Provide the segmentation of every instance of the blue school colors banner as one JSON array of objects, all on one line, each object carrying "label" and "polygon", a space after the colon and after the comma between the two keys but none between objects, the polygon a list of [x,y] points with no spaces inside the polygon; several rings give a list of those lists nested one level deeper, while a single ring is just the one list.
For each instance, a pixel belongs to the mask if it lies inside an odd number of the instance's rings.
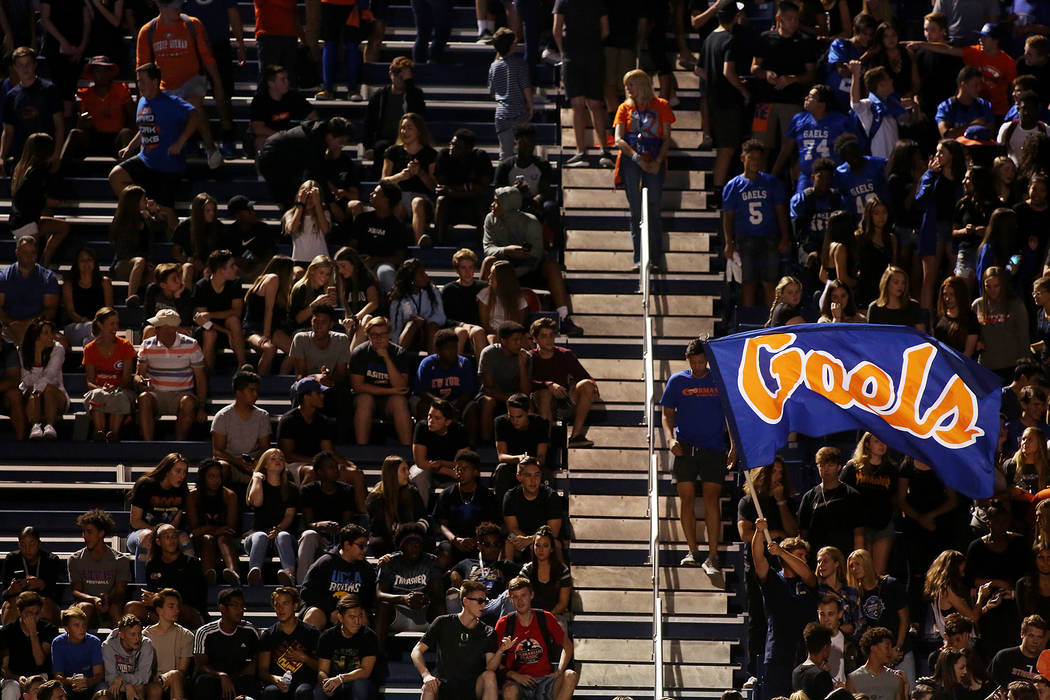
[{"label": "blue school colors banner", "polygon": [[747,332],[707,342],[706,356],[720,386],[722,399],[743,468],[754,468],[770,463],[793,431],[815,436],[853,429],[868,430],[892,448],[932,466],[946,485],[972,498],[992,496],[992,470],[999,430],[1000,382],[996,375],[926,334],[904,326],[823,323],[807,324]]}]

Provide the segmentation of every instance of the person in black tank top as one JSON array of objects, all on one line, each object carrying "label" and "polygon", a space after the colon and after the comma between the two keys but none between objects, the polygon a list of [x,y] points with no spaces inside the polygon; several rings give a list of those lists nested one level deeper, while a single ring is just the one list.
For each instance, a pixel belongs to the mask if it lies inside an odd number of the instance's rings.
[{"label": "person in black tank top", "polygon": [[200,555],[208,585],[214,585],[217,579],[216,570],[220,554],[223,562],[222,580],[229,585],[240,586],[240,578],[237,572],[237,560],[234,554],[232,537],[236,531],[239,519],[238,499],[235,492],[223,485],[223,465],[219,460],[206,459],[199,466],[195,490],[190,493],[187,510],[190,530],[196,550]]}]

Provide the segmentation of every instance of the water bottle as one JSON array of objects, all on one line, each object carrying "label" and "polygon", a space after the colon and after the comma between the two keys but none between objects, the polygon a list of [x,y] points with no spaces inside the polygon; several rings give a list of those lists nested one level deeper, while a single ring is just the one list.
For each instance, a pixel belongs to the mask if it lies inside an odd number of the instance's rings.
[{"label": "water bottle", "polygon": [[292,671],[286,670],[282,677],[282,682],[286,685],[290,685],[292,681],[293,675]]}]

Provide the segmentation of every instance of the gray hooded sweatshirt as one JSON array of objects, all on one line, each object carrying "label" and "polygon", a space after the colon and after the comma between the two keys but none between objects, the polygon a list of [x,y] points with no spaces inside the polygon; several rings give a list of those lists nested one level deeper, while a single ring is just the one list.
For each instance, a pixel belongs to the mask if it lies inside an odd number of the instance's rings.
[{"label": "gray hooded sweatshirt", "polygon": [[116,678],[121,677],[126,683],[136,686],[144,685],[149,681],[152,675],[154,659],[154,649],[149,639],[143,636],[139,649],[130,652],[125,650],[118,635],[118,630],[114,629],[103,644],[102,650],[103,654],[106,684],[112,683]]},{"label": "gray hooded sweatshirt", "polygon": [[[535,269],[543,259],[544,253],[542,226],[534,216],[520,211],[522,203],[522,195],[516,187],[508,186],[496,189],[496,198],[503,210],[503,217],[497,218],[491,212],[485,217],[484,225],[483,246],[485,255],[507,260],[514,265],[517,276],[522,276]],[[508,245],[532,245],[526,257],[514,259],[508,257],[504,251]]]}]

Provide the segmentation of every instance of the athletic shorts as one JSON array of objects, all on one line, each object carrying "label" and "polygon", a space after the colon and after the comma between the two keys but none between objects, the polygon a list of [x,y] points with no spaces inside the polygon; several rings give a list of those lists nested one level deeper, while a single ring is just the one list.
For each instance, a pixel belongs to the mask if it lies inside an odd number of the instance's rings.
[{"label": "athletic shorts", "polygon": [[727,471],[727,453],[723,450],[708,450],[700,448],[694,448],[683,444],[688,454],[675,456],[672,465],[672,471],[675,483],[691,482],[700,481],[706,483],[723,484]]}]

